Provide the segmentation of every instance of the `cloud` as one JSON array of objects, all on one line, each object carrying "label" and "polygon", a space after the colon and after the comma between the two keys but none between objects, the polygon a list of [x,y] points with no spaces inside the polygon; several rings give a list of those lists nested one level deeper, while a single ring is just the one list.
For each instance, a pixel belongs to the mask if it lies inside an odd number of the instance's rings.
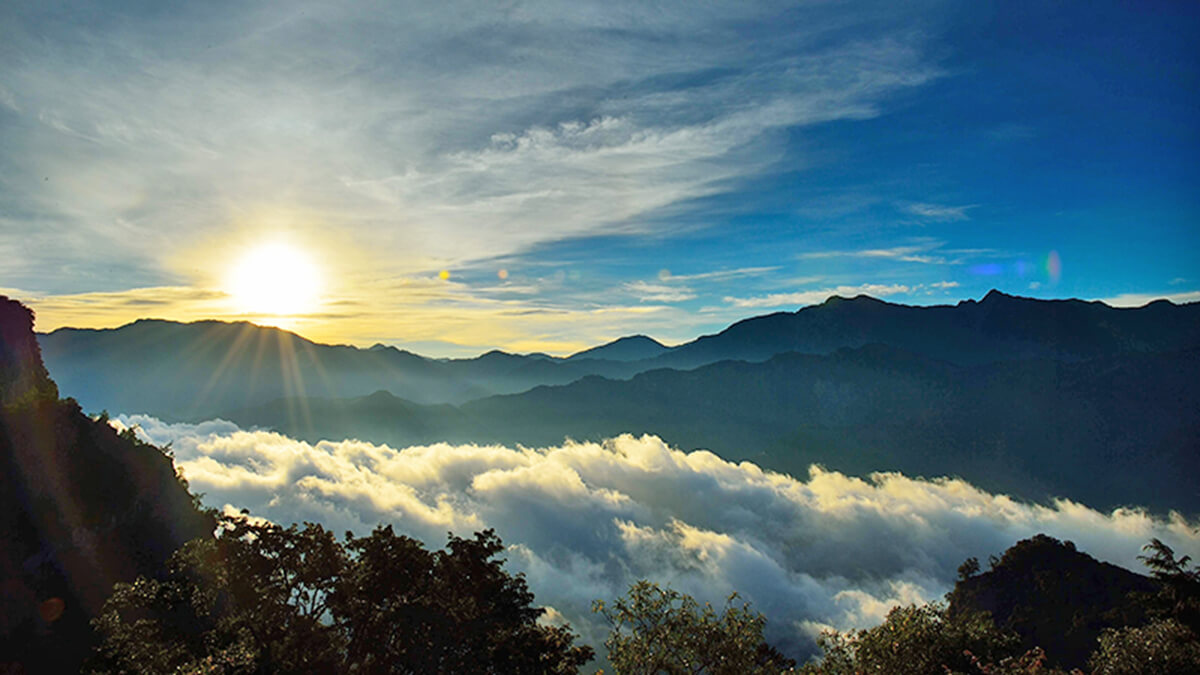
[{"label": "cloud", "polygon": [[779,270],[779,266],[764,266],[762,267],[748,267],[726,270],[719,270],[707,272],[679,275],[674,274],[668,269],[660,270],[658,277],[662,282],[690,281],[723,281],[731,279],[764,275]]},{"label": "cloud", "polygon": [[764,296],[747,298],[728,297],[724,298],[725,302],[735,307],[744,308],[778,307],[783,306],[802,306],[818,304],[835,295],[851,297],[863,294],[878,297],[911,293],[915,288],[900,284],[862,284],[857,286],[846,285],[815,290],[772,294]]},{"label": "cloud", "polygon": [[638,280],[625,283],[623,288],[637,297],[642,301],[665,302],[680,302],[692,299],[698,296],[687,286],[673,286],[665,284],[654,284]]},{"label": "cloud", "polygon": [[928,242],[919,244],[884,248],[849,250],[812,251],[800,255],[800,259],[820,259],[844,257],[874,259],[883,259],[932,264],[947,264],[947,259],[941,256],[926,255],[930,251],[938,249],[942,246],[942,242]]},{"label": "cloud", "polygon": [[[575,265],[582,276],[557,287],[531,279],[532,271],[582,240],[601,247],[643,236],[657,243],[621,256],[669,256],[657,266],[678,264],[670,246],[679,235],[724,225],[704,207],[704,198],[735,192],[757,177],[780,169],[792,135],[828,121],[879,117],[892,96],[942,76],[908,10],[874,7],[868,20],[852,9],[787,3],[660,4],[589,2],[536,6],[430,7],[372,1],[336,5],[304,1],[268,7],[232,3],[160,14],[109,1],[81,14],[49,8],[14,13],[5,24],[5,53],[21,55],[0,71],[0,205],[0,279],[43,300],[42,329],[66,325],[110,327],[143,315],[117,295],[183,287],[220,289],[225,265],[260,239],[284,234],[321,258],[323,276],[338,283],[326,295],[374,310],[352,322],[336,322],[334,312],[299,317],[288,326],[316,339],[367,344],[379,335],[393,341],[542,349],[587,347],[599,334],[570,334],[570,319],[531,326],[507,317],[514,310],[577,310],[620,305],[623,277],[588,256]],[[482,273],[452,290],[455,300],[477,307],[483,319],[472,327],[449,312],[438,293],[410,286],[396,294],[393,283],[442,271]],[[231,318],[228,303],[178,296],[152,310],[160,319]],[[658,325],[629,325],[629,332],[654,332],[668,340],[684,340],[718,325],[675,317]],[[701,272],[671,280],[695,284],[769,274],[765,266]],[[117,294],[82,307],[76,296],[98,291]],[[677,302],[681,295],[648,292],[642,302]],[[520,283],[496,284],[498,268]]]},{"label": "cloud", "polygon": [[967,205],[955,206],[926,203],[906,203],[899,206],[902,211],[928,220],[941,221],[964,221],[970,219],[966,212],[978,205]]},{"label": "cloud", "polygon": [[119,417],[118,424],[138,424],[143,435],[157,444],[171,442],[179,468],[209,505],[247,507],[253,514],[283,523],[306,520],[361,533],[385,522],[438,547],[449,530],[462,535],[493,526],[506,543],[509,569],[525,573],[539,603],[550,605],[598,647],[607,629],[589,610],[592,599],[615,599],[637,578],[650,578],[716,604],[735,589],[769,617],[768,636],[796,657],[812,653],[814,632],[821,626],[844,628],[877,624],[892,605],[937,599],[951,587],[959,564],[969,556],[984,558],[1038,532],[1074,541],[1085,552],[1135,570],[1140,547],[1157,536],[1184,554],[1200,555],[1200,530],[1179,516],[1162,519],[1129,508],[1105,514],[1065,500],[1037,506],[990,494],[956,479],[917,479],[890,472],[857,478],[813,467],[803,479],[767,472],[750,463],[733,464],[703,450],[684,454],[652,436],[622,436],[600,443],[571,443],[540,449],[444,444],[397,449],[353,440],[309,444],[264,431],[242,431],[228,421],[170,425],[145,416]]},{"label": "cloud", "polygon": [[1158,294],[1150,293],[1126,293],[1115,296],[1099,299],[1104,303],[1116,307],[1140,307],[1156,300],[1165,299],[1177,304],[1200,302],[1200,290],[1163,293]]},{"label": "cloud", "polygon": [[[919,34],[864,25],[853,42],[820,39],[829,24],[859,23],[853,13],[829,8],[794,9],[786,22],[773,4],[725,3],[700,12],[689,2],[647,10],[638,3],[578,3],[532,7],[413,8],[401,3],[364,2],[347,5],[301,2],[267,9],[231,2],[218,11],[191,8],[165,16],[111,4],[93,13],[32,12],[13,16],[5,32],[10,52],[23,54],[0,74],[0,103],[11,112],[0,134],[6,149],[0,200],[22,216],[2,223],[27,233],[35,259],[12,262],[15,285],[29,286],[34,271],[58,262],[63,283],[86,286],[93,277],[78,262],[91,257],[141,270],[161,285],[191,271],[162,258],[224,231],[248,214],[283,209],[296,216],[288,226],[361,237],[413,272],[509,254],[572,237],[659,231],[670,226],[649,214],[724,191],[766,169],[779,155],[769,149],[772,132],[835,120],[875,118],[888,95],[926,83],[941,73],[923,57]],[[738,37],[753,29],[754,47]]]}]

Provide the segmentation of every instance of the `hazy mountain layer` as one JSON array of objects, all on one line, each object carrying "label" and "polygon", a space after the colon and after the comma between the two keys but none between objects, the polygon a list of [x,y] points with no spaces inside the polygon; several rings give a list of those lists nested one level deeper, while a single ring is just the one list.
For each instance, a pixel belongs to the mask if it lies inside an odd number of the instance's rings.
[{"label": "hazy mountain layer", "polygon": [[911,475],[959,475],[982,487],[1034,499],[1063,496],[1102,508],[1142,504],[1161,510],[1200,511],[1200,493],[1186,476],[1200,475],[1200,351],[1116,356],[1070,363],[1037,359],[962,367],[878,344],[824,356],[783,354],[762,363],[720,362],[689,371],[653,370],[623,382],[590,376],[568,386],[536,388],[523,394],[491,397],[459,406],[420,406],[383,392],[348,400],[286,399],[224,415],[243,426],[266,426],[308,440],[358,438],[400,446],[438,441],[551,445],[568,438],[594,440],[622,433],[653,433],[684,449],[707,448],[729,459],[749,459],[768,468],[802,476],[812,462],[854,474],[895,470]]},{"label": "hazy mountain layer", "polygon": [[564,384],[595,372],[620,377],[638,371],[622,363],[584,359],[567,361],[492,351],[473,359],[436,360],[382,345],[366,349],[318,344],[286,331],[249,324],[208,321],[186,324],[156,320],[142,320],[114,330],[61,329],[39,337],[47,366],[65,393],[77,399],[86,409],[149,413],[174,419],[204,416],[234,407],[259,404],[284,396],[354,396],[385,389],[421,403],[460,402],[495,394],[523,391],[540,384]]},{"label": "hazy mountain layer", "polygon": [[201,417],[225,410],[258,405],[280,397],[355,397],[383,390],[416,403],[460,403],[497,394],[518,393],[540,385],[567,384],[590,374],[620,379],[661,367],[684,369],[734,359],[760,362],[787,351],[827,355],[841,348],[884,344],[951,363],[970,365],[1002,360],[1045,359],[1072,361],[1129,353],[1176,351],[1200,346],[1200,304],[1177,306],[1163,300],[1138,309],[1116,309],[1097,302],[1032,300],[991,292],[980,302],[966,301],[954,306],[919,307],[891,304],[863,296],[851,299],[835,297],[817,306],[743,320],[718,333],[670,349],[644,336],[629,337],[561,359],[537,355],[520,356],[494,351],[473,359],[435,360],[381,345],[368,349],[317,344],[286,331],[243,323],[199,322],[190,324],[145,320],[112,330],[61,329],[40,338],[47,366],[65,393],[78,399],[86,409],[149,413],[172,419]]}]

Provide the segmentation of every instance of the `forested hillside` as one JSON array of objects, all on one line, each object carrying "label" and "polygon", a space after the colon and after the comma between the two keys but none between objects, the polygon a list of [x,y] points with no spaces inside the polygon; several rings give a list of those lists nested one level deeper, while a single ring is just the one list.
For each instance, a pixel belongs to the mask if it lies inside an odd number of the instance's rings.
[{"label": "forested hillside", "polygon": [[198,510],[185,485],[177,479],[172,462],[160,449],[138,441],[133,434],[118,434],[106,421],[87,418],[72,399],[59,400],[57,389],[43,367],[32,330],[33,313],[15,301],[0,296],[0,543],[0,664],[20,663],[29,672],[76,672],[95,642],[88,621],[96,615],[116,582],[159,573],[170,554],[187,540],[211,534],[213,520]]}]

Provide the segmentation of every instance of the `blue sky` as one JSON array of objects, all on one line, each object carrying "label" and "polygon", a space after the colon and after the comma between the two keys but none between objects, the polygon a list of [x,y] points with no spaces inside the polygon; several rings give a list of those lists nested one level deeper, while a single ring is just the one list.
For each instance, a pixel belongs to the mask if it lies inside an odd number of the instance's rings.
[{"label": "blue sky", "polygon": [[[115,326],[141,316],[238,319],[278,323],[321,341],[398,344],[435,356],[472,354],[494,347],[564,353],[625,334],[646,333],[672,343],[719,329],[735,319],[864,292],[896,302],[951,303],[996,289],[1036,297],[1079,297],[1135,306],[1157,297],[1200,301],[1199,9],[1192,3],[613,3],[92,3],[85,5],[9,2],[0,16],[0,289],[33,305],[43,331],[62,325]],[[272,317],[270,308],[239,306],[230,270],[263,245],[283,243],[306,257],[321,289],[303,311]]]}]

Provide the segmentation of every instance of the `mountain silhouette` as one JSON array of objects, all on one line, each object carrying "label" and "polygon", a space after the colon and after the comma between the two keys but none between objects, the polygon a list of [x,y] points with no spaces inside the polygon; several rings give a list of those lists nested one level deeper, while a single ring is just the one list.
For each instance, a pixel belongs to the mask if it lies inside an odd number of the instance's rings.
[{"label": "mountain silhouette", "polygon": [[832,298],[820,305],[742,320],[721,331],[672,348],[644,336],[628,337],[560,359],[541,355],[517,355],[494,351],[472,359],[434,360],[381,344],[368,349],[318,344],[286,331],[249,324],[206,321],[187,324],[145,319],[113,330],[61,329],[39,337],[46,365],[61,387],[87,409],[150,413],[168,419],[193,419],[264,404],[279,398],[350,398],[384,390],[412,402],[460,404],[494,395],[519,393],[541,385],[563,385],[593,374],[616,380],[659,368],[689,369],[725,360],[764,361],[782,353],[832,354],[840,349],[882,344],[952,364],[977,365],[997,361],[1044,359],[1069,362],[1128,353],[1172,352],[1200,346],[1200,304],[1176,305],[1162,300],[1137,309],[1116,309],[1098,302],[1020,298],[993,291],[980,301],[967,300],[952,306],[917,307],[888,303],[870,297]]},{"label": "mountain silhouette", "polygon": [[1036,358],[1078,360],[1122,353],[1174,351],[1200,345],[1200,304],[1176,305],[1162,300],[1137,309],[1113,308],[1102,303],[1077,300],[1041,300],[1011,296],[992,289],[981,301],[965,300],[953,306],[916,307],[890,303],[863,295],[852,298],[833,296],[820,305],[741,320],[715,335],[705,336],[679,346],[655,360],[662,366],[685,367],[729,359],[761,361],[786,351],[827,354],[842,348],[881,343],[961,365]]},{"label": "mountain silhouette", "polygon": [[151,413],[166,419],[202,418],[233,407],[253,405],[288,396],[341,397],[364,395],[384,388],[419,403],[462,402],[499,393],[519,392],[541,384],[564,384],[597,370],[616,377],[635,370],[621,363],[583,359],[569,363],[559,359],[513,355],[494,351],[472,359],[434,360],[381,344],[364,350],[350,346],[318,344],[287,331],[250,324],[209,321],[186,323],[157,320],[142,320],[114,329],[60,329],[39,338],[47,366],[61,387],[88,409]]},{"label": "mountain silhouette", "polygon": [[159,449],[137,441],[132,434],[119,435],[107,422],[86,417],[72,399],[61,400],[40,359],[32,327],[33,313],[18,303],[0,295],[0,590],[0,671],[39,673],[78,672],[94,641],[90,622],[116,582],[159,573],[167,557],[186,540],[211,534],[214,521],[196,510],[192,498],[175,474],[171,459]]},{"label": "mountain silhouette", "polygon": [[1078,550],[1072,542],[1063,542],[1040,533],[1030,539],[1019,541],[994,562],[989,571],[959,580],[948,597],[951,615],[967,611],[987,611],[1000,629],[1015,631],[1025,648],[1043,647],[1051,664],[1065,668],[1084,668],[1102,630],[1145,623],[1145,609],[1138,601],[1138,594],[1150,594],[1159,586],[1150,578],[1098,560]]},{"label": "mountain silhouette", "polygon": [[591,375],[566,386],[541,386],[520,394],[489,397],[457,406],[420,406],[384,392],[347,400],[286,399],[221,415],[244,426],[265,426],[308,440],[358,438],[398,446],[438,442],[494,442],[543,446],[561,443],[565,438],[598,440],[623,433],[652,433],[683,449],[707,448],[730,460],[750,460],[772,470],[803,476],[812,462],[861,476],[872,471],[901,471],[909,475],[960,476],[981,487],[1036,500],[1062,496],[1100,508],[1139,504],[1160,510],[1200,511],[1200,488],[1180,476],[1197,475],[1200,466],[1200,351],[1128,354],[1074,362],[1039,359],[960,366],[881,344],[824,355],[782,354],[763,362],[725,361],[690,370],[656,369],[621,381]]},{"label": "mountain silhouette", "polygon": [[621,338],[603,345],[584,350],[567,357],[568,362],[587,358],[619,361],[637,361],[651,359],[670,351],[668,347],[645,335],[636,335]]}]

